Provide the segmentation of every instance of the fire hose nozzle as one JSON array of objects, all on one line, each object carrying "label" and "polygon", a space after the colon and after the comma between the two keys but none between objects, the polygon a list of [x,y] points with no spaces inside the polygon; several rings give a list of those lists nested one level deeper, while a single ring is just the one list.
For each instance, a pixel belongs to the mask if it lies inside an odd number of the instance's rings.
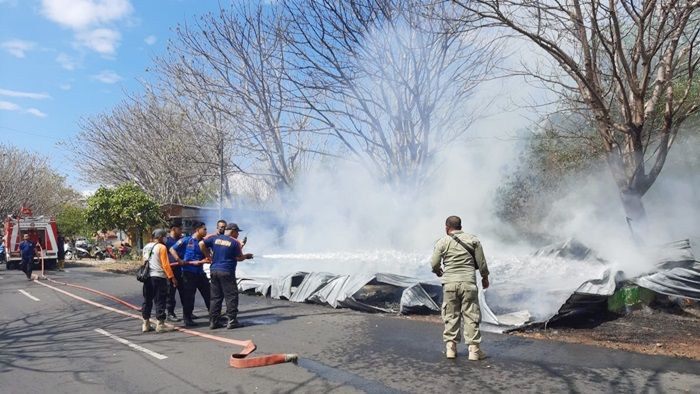
[{"label": "fire hose nozzle", "polygon": [[298,359],[298,355],[296,354],[285,354],[285,362],[290,362],[297,363]]}]

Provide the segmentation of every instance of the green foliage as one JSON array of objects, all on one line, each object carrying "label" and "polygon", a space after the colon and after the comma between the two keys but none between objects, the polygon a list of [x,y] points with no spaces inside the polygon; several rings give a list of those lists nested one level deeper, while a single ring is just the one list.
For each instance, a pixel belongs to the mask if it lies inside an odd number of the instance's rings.
[{"label": "green foliage", "polygon": [[105,231],[113,229],[123,230],[128,232],[139,231],[162,222],[158,204],[140,188],[132,183],[126,183],[113,188],[100,187],[87,201],[88,207],[86,211],[87,220],[92,229]]},{"label": "green foliage", "polygon": [[[522,235],[527,236],[533,240],[541,240],[547,232],[541,225],[542,221],[548,214],[551,208],[551,204],[569,190],[570,182],[577,175],[591,171],[603,162],[604,154],[599,138],[593,130],[577,137],[563,138],[560,130],[547,130],[530,135],[518,161],[518,165],[497,192],[497,214],[503,220],[509,223]],[[581,143],[585,138],[587,143]]]},{"label": "green foliage", "polygon": [[57,228],[65,237],[73,237],[80,236],[89,237],[93,232],[88,224],[85,213],[85,209],[76,205],[70,204],[65,204],[59,211],[56,216]]}]

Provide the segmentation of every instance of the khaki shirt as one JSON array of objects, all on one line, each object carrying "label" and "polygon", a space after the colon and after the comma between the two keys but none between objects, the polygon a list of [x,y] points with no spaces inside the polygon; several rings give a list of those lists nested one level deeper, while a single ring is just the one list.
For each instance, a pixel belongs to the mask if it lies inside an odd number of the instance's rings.
[{"label": "khaki shirt", "polygon": [[[435,243],[434,251],[431,260],[431,265],[433,272],[439,268],[443,269],[442,283],[465,282],[476,285],[476,281],[475,268],[472,256],[463,246],[457,243],[451,236],[447,235]],[[482,246],[480,242],[476,236],[465,233],[460,230],[450,232],[471,248],[476,259],[476,264],[478,267],[482,277],[487,277],[489,273]]]}]

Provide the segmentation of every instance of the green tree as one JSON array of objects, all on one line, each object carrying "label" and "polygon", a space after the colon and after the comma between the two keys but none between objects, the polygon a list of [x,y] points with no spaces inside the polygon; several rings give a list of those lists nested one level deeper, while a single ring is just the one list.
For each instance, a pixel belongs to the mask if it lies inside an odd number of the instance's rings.
[{"label": "green tree", "polygon": [[121,230],[133,235],[139,240],[144,229],[158,224],[162,222],[158,204],[147,194],[143,190],[133,183],[126,183],[113,188],[100,187],[92,197],[88,197],[86,215],[88,224],[94,229],[105,231],[113,229]]},{"label": "green tree", "polygon": [[58,230],[65,236],[68,237],[84,236],[87,237],[94,233],[88,224],[85,213],[85,208],[72,204],[64,204],[56,215],[56,221]]}]

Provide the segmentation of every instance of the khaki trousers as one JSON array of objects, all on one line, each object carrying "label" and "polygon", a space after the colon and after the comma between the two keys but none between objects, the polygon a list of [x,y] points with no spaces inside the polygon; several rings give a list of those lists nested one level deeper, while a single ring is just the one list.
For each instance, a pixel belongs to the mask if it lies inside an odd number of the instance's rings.
[{"label": "khaki trousers", "polygon": [[446,342],[450,341],[459,342],[460,321],[462,323],[464,339],[467,345],[475,345],[481,343],[481,335],[479,327],[481,316],[478,300],[478,290],[476,285],[466,282],[456,282],[443,284],[443,295],[442,316],[445,324],[445,328],[442,339]]}]

